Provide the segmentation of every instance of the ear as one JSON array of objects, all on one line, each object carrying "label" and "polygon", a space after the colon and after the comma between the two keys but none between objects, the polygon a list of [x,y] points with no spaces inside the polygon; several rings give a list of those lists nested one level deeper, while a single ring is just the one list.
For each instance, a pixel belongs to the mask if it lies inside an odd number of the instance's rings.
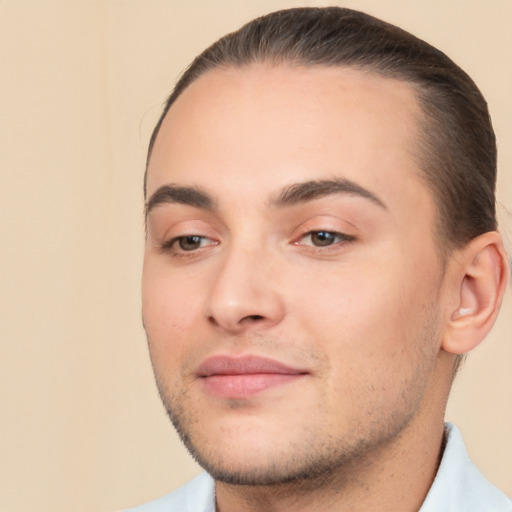
[{"label": "ear", "polygon": [[446,351],[453,354],[462,354],[468,352],[477,346],[486,336],[495,322],[510,276],[510,266],[505,252],[500,234],[496,232],[488,232],[474,239],[453,257],[449,269],[454,279],[450,280],[453,285],[454,299],[450,304],[449,317],[442,341],[442,348]]}]

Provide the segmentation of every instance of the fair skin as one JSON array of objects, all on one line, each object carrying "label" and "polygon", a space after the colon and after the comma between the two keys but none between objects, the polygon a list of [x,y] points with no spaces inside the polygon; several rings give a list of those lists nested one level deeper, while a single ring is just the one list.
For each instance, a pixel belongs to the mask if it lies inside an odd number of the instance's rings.
[{"label": "fair skin", "polygon": [[411,511],[419,509],[437,471],[443,432],[443,414],[451,382],[455,354],[466,352],[481,341],[495,319],[507,277],[500,236],[491,232],[447,257],[441,257],[435,233],[436,207],[411,151],[417,140],[418,106],[409,85],[352,69],[259,65],[239,70],[211,70],[188,87],[171,108],[161,128],[148,167],[147,238],[143,278],[143,317],[159,390],[168,411],[190,450],[215,479],[218,511]]}]

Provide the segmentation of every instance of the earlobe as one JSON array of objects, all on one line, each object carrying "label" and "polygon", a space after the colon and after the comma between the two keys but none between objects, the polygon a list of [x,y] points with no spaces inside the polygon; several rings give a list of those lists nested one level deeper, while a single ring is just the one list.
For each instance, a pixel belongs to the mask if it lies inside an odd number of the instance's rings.
[{"label": "earlobe", "polygon": [[456,270],[458,277],[458,283],[457,296],[451,311],[447,329],[443,338],[442,348],[448,352],[455,354],[463,354],[475,348],[486,336],[490,330],[498,314],[506,287],[509,279],[509,266],[500,234],[496,232],[488,232],[476,238],[457,254]]}]

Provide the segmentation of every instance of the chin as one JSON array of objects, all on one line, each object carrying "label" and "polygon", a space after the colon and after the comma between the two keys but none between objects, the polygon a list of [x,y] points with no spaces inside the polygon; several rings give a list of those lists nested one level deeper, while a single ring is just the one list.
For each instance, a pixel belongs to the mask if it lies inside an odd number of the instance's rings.
[{"label": "chin", "polygon": [[[214,434],[203,431],[196,431],[192,424],[187,422],[186,427],[176,413],[168,410],[168,414],[178,434],[189,452],[199,465],[216,480],[228,484],[262,486],[285,484],[316,477],[324,471],[323,465],[311,464],[310,457],[304,450],[304,445],[297,443],[296,447],[289,439],[283,439],[282,431],[262,436],[262,432],[255,432],[253,427],[242,433],[240,429],[227,431],[219,427]],[[332,460],[326,464],[328,470],[332,470]]]},{"label": "chin", "polygon": [[332,473],[333,467],[331,461],[306,462],[297,460],[293,457],[287,461],[280,460],[276,461],[276,457],[256,463],[248,456],[241,455],[232,459],[227,457],[211,454],[205,457],[198,453],[189,450],[194,458],[201,466],[206,471],[217,481],[234,485],[261,486],[272,486],[320,480]]},{"label": "chin", "polygon": [[305,437],[303,431],[295,439],[291,439],[293,432],[288,432],[285,438],[282,428],[279,432],[273,431],[265,436],[250,429],[242,435],[240,430],[222,434],[222,428],[214,434],[193,428],[200,423],[187,423],[185,429],[174,414],[169,413],[170,418],[187,449],[199,465],[217,481],[234,485],[259,486],[274,486],[292,484],[298,484],[302,489],[310,485],[318,487],[332,478],[335,469],[340,477],[344,472],[343,467],[347,468],[347,477],[349,477],[351,463],[360,458],[369,448],[363,439],[345,439],[346,444],[338,439],[336,443],[321,441],[322,436],[316,431],[310,431]]}]

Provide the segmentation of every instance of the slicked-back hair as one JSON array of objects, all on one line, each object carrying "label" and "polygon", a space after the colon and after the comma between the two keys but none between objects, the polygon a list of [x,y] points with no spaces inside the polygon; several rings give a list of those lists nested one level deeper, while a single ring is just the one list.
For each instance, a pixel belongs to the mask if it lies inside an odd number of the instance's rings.
[{"label": "slicked-back hair", "polygon": [[480,234],[496,229],[495,200],[496,170],[496,142],[486,102],[473,80],[446,55],[424,41],[397,27],[364,13],[340,7],[300,8],[278,11],[253,20],[238,30],[223,37],[197,56],[180,78],[165,104],[164,109],[151,137],[147,160],[147,165],[161,125],[170,107],[188,86],[208,71],[217,68],[242,68],[257,63],[310,67],[317,66],[331,66],[350,67],[375,73],[381,76],[404,81],[412,86],[423,114],[418,120],[420,133],[416,148],[412,148],[425,181],[432,194],[438,208],[437,233],[443,253],[463,246]]}]

